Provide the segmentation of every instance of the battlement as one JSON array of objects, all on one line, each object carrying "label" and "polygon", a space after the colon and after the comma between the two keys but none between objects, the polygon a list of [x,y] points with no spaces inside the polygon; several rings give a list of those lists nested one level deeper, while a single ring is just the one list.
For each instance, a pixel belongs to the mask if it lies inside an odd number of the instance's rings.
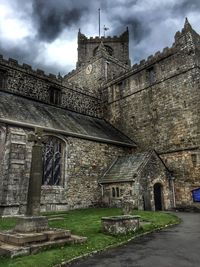
[{"label": "battlement", "polygon": [[0,55],[0,65],[3,65],[5,69],[11,67],[23,72],[26,72],[27,74],[35,76],[39,78],[49,80],[47,81],[52,81],[52,82],[60,84],[61,83],[61,79],[54,74],[51,73],[47,74],[42,70],[40,69],[36,69],[36,70],[32,68],[32,66],[25,63],[20,64],[16,59],[10,58],[7,59],[2,56],[4,55]]},{"label": "battlement", "polygon": [[132,72],[132,70],[135,71],[140,70],[142,68],[147,67],[153,64],[162,59],[172,55],[172,54],[176,53],[177,50],[174,43],[173,46],[169,48],[170,47],[164,47],[162,51],[158,51],[153,55],[148,56],[148,58],[146,59],[142,59],[138,64],[134,64],[131,69]]},{"label": "battlement", "polygon": [[[29,65],[25,63],[19,64],[17,60],[12,58],[6,59],[2,56],[4,55],[0,55],[0,65],[4,65],[3,69],[7,69],[14,68],[20,71],[27,73],[28,75],[35,76],[36,80],[38,78],[49,82],[55,84],[57,86],[62,88],[63,86],[62,84],[63,78],[58,77],[54,74],[51,73],[47,74],[43,71],[44,70],[38,69],[34,70],[31,65]],[[73,84],[69,83],[65,84],[65,88],[72,90],[79,93],[86,94],[86,91],[79,87]],[[73,70],[68,74],[72,74],[77,71],[75,70]],[[88,93],[87,95],[93,96]]]},{"label": "battlement", "polygon": [[131,69],[126,69],[128,70],[124,73],[123,71],[119,76],[114,79],[111,79],[107,81],[105,86],[107,87],[109,84],[109,86],[117,81],[125,78],[146,68],[147,69],[157,62],[176,53],[177,52],[177,48],[174,42],[172,46],[173,47],[164,47],[162,51],[158,51],[153,55],[148,56],[148,58],[146,59],[142,59],[140,62],[133,65],[132,65]]},{"label": "battlement", "polygon": [[[125,73],[123,73],[119,76],[114,79],[107,81],[106,86],[110,85],[114,83],[119,80],[123,79],[146,68],[147,69],[157,62],[158,62],[178,52],[180,48],[180,44],[187,52],[187,47],[190,49],[194,48],[194,43],[196,43],[196,47],[199,46],[200,39],[200,35],[193,30],[193,29],[186,18],[186,20],[185,25],[181,31],[177,31],[175,34],[174,38],[174,42],[171,47],[164,47],[162,51],[158,51],[151,55],[147,57],[149,58],[143,59],[140,62],[133,65],[130,70],[129,70]],[[193,39],[189,38],[191,37],[186,38],[182,38],[182,37],[186,37],[188,33],[192,34]]]},{"label": "battlement", "polygon": [[112,37],[111,36],[103,37],[105,36],[97,37],[99,36],[93,37],[87,37],[79,31],[78,34],[78,59],[77,66],[80,66],[86,63],[91,58],[95,56],[101,43],[103,43],[105,47],[109,54],[113,56],[123,63],[127,65],[130,65],[129,54],[129,34],[128,27],[125,32],[123,32],[120,36],[116,36],[116,35]]},{"label": "battlement", "polygon": [[[2,89],[5,91],[45,103],[54,105],[83,114],[97,117],[101,116],[101,109],[99,100],[92,95],[84,89],[74,85],[67,82],[63,83],[63,78],[59,75],[58,77],[51,73],[47,75],[43,70],[39,69],[34,70],[30,65],[23,63],[22,65],[18,63],[18,61],[12,58],[6,59],[0,54],[0,69],[6,73],[6,86]],[[52,93],[52,90],[57,91],[59,95],[59,99],[57,103],[52,103],[50,99],[50,90]]]},{"label": "battlement", "polygon": [[127,42],[129,41],[129,37],[128,26],[125,32],[124,32],[119,36],[114,35],[113,37],[109,36],[105,37],[105,36],[98,37],[100,36],[90,37],[86,37],[86,35],[82,34],[79,28],[78,37],[78,42],[79,44],[84,43],[99,43],[104,42],[102,43],[117,42]]}]

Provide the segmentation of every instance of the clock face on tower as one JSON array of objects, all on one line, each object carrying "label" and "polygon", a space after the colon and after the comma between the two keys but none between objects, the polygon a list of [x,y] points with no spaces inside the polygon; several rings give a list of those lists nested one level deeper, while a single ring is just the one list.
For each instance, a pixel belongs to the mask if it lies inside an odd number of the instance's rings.
[{"label": "clock face on tower", "polygon": [[89,64],[86,68],[86,72],[85,70],[86,74],[90,74],[92,70],[92,64]]}]

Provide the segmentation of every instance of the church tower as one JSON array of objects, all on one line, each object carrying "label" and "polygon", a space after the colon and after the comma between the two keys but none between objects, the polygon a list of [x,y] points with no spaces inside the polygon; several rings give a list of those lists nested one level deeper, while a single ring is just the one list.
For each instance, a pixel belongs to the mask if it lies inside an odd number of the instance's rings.
[{"label": "church tower", "polygon": [[129,35],[128,26],[126,30],[126,31],[119,36],[107,37],[92,37],[88,38],[83,34],[82,34],[79,29],[78,36],[78,58],[77,67],[83,66],[86,62],[87,63],[89,59],[96,55],[99,46],[102,41],[106,49],[109,54],[117,59],[122,63],[128,66],[130,66],[129,53]]}]

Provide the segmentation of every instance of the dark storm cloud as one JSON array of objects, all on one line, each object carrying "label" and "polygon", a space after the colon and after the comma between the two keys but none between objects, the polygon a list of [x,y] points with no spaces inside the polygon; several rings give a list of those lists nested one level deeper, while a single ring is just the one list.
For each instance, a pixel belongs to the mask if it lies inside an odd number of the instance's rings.
[{"label": "dark storm cloud", "polygon": [[[162,0],[150,0],[152,1],[142,0],[138,1],[134,0],[129,1],[124,1],[123,5],[121,4],[121,8],[117,8],[117,4],[113,9],[110,4],[109,20],[111,24],[111,30],[109,34],[118,34],[118,35],[124,31],[127,25],[129,29],[130,43],[130,56],[133,63],[145,58],[166,46],[171,46],[173,42],[173,37],[176,31],[181,29],[183,27],[185,16],[191,16],[195,13],[200,13],[200,0],[170,0],[166,1]],[[118,4],[122,3],[120,0]]]},{"label": "dark storm cloud", "polygon": [[69,27],[73,25],[77,25],[80,21],[83,16],[88,12],[88,6],[84,2],[86,1],[63,1],[59,0],[51,1],[40,0],[33,0],[33,14],[34,14],[33,18],[35,22],[38,27],[38,38],[42,40],[51,41],[57,38],[64,28]]},{"label": "dark storm cloud", "polygon": [[182,0],[182,1],[177,2],[175,5],[176,8],[173,10],[182,14],[182,12],[187,13],[189,11],[193,11],[200,10],[200,1],[198,0],[189,0],[191,1],[186,0]]},{"label": "dark storm cloud", "polygon": [[[197,21],[196,17],[200,15],[200,0],[105,0],[12,0],[0,0],[0,2],[8,3],[12,2],[12,7],[18,15],[20,13],[25,22],[30,20],[36,32],[34,34],[30,32],[30,37],[16,44],[15,47],[8,48],[5,40],[2,46],[0,42],[0,52],[10,57],[13,57],[22,61],[54,73],[63,72],[67,73],[67,62],[64,70],[59,66],[59,62],[52,67],[44,63],[43,59],[35,61],[40,57],[41,47],[44,43],[48,45],[61,37],[66,28],[69,35],[71,35],[66,37],[75,39],[79,28],[88,36],[96,35],[98,31],[98,8],[101,8],[101,30],[104,24],[111,29],[105,34],[110,35],[119,35],[126,30],[127,25],[129,27],[130,39],[130,54],[133,63],[168,45],[171,45],[173,41],[173,36],[177,30],[181,30],[186,16],[192,17],[193,21]],[[96,33],[91,31],[97,29]],[[76,43],[74,45],[76,50]]]},{"label": "dark storm cloud", "polygon": [[[8,58],[10,58],[8,57],[15,59],[19,59],[19,62],[21,61],[21,64],[22,62],[22,61],[28,63],[28,64],[32,64],[33,62],[34,56],[32,55],[36,55],[37,51],[37,46],[33,46],[33,45],[30,46],[30,50],[28,49],[27,48],[27,43],[31,44],[32,43],[31,40],[27,42],[25,46],[13,46],[9,48],[9,50],[0,43],[0,50],[2,55]],[[20,57],[22,59],[20,60]],[[30,52],[31,50],[31,54]]]},{"label": "dark storm cloud", "polygon": [[134,39],[134,43],[138,43],[145,37],[147,37],[151,30],[148,25],[144,25],[142,21],[136,18],[129,18],[123,17],[125,18],[115,18],[116,22],[115,20],[114,28],[112,28],[112,35],[118,35],[125,31],[126,27],[128,27],[130,35],[131,38]]}]

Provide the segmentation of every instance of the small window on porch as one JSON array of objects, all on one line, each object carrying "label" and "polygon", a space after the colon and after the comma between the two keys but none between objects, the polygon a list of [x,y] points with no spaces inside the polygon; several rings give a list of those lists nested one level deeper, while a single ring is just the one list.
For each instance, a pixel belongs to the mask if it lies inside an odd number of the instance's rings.
[{"label": "small window on porch", "polygon": [[119,191],[119,187],[116,187],[116,197],[119,197],[120,196]]},{"label": "small window on porch", "polygon": [[120,191],[119,187],[112,187],[112,196],[113,198],[117,198],[120,197]]},{"label": "small window on porch", "polygon": [[116,188],[112,187],[112,197],[115,198],[115,189]]}]

